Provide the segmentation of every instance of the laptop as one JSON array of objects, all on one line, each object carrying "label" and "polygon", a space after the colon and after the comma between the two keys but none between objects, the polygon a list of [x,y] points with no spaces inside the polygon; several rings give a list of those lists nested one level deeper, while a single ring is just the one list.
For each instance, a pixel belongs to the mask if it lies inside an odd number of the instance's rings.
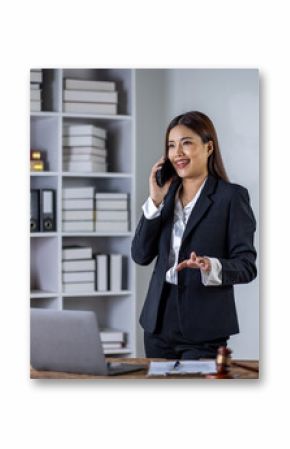
[{"label": "laptop", "polygon": [[66,310],[64,311],[32,308],[30,318],[30,354],[32,367],[37,370],[44,370],[110,376],[147,369],[145,365],[133,365],[115,362],[110,364],[106,363],[101,342],[96,313],[92,311],[78,311]]}]

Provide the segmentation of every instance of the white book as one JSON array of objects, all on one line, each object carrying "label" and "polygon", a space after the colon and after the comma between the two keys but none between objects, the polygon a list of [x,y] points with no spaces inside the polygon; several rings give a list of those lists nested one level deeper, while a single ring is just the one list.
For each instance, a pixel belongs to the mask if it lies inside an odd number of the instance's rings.
[{"label": "white book", "polygon": [[75,260],[63,261],[62,264],[62,271],[64,272],[68,272],[91,271],[95,271],[95,269],[96,263],[94,259],[90,259],[86,260]]},{"label": "white book", "polygon": [[42,90],[31,89],[30,92],[30,100],[35,101],[40,101],[41,99],[41,94]]},{"label": "white book", "polygon": [[92,221],[63,221],[62,224],[62,228],[63,232],[93,232],[94,230],[94,222]]},{"label": "white book", "polygon": [[91,198],[94,196],[95,188],[93,187],[74,187],[70,188],[63,188],[62,193],[62,198],[65,199],[86,199]]},{"label": "white book", "polygon": [[128,221],[128,211],[126,211],[120,210],[122,211],[114,210],[105,211],[101,210],[96,210],[95,215],[96,222],[97,221]]},{"label": "white book", "polygon": [[107,192],[96,192],[95,194],[95,198],[99,200],[100,199],[106,199],[106,200],[110,199],[114,200],[119,199],[124,200],[122,199],[127,199],[128,195],[127,193],[121,193],[115,192],[111,193]]},{"label": "white book", "polygon": [[127,200],[96,200],[95,204],[96,208],[96,210],[127,210],[127,205],[128,207]]},{"label": "white book", "polygon": [[95,218],[95,211],[91,210],[64,210],[62,214],[62,217],[64,221],[93,221]]},{"label": "white book", "polygon": [[88,210],[94,210],[93,199],[63,199],[62,203],[62,207],[63,211],[68,210],[83,210],[81,211]]},{"label": "white book", "polygon": [[104,173],[102,172],[107,172],[107,165],[106,163],[102,163],[87,161],[83,161],[85,162],[67,162],[63,163],[63,171],[72,172],[86,173],[89,172],[99,172]]},{"label": "white book", "polygon": [[122,289],[122,255],[120,254],[110,254],[110,278],[109,276],[110,282],[110,290],[113,291],[121,291]]},{"label": "white book", "polygon": [[85,293],[89,292],[90,293],[95,291],[95,286],[94,282],[86,282],[84,283],[67,283],[63,284],[63,292],[66,293]]},{"label": "white book", "polygon": [[63,283],[72,282],[76,283],[79,282],[91,282],[95,283],[95,272],[93,271],[85,271],[83,272],[63,272],[62,277]]},{"label": "white book", "polygon": [[101,103],[117,103],[118,99],[118,93],[116,92],[95,91],[81,90],[64,90],[64,100],[74,102],[87,102],[92,103],[90,102]]},{"label": "white book", "polygon": [[98,163],[102,164],[106,164],[106,157],[102,156],[93,155],[85,154],[79,154],[75,155],[72,154],[68,155],[64,155],[63,157],[63,161],[66,162],[84,162],[86,161]]},{"label": "white book", "polygon": [[88,125],[71,125],[65,124],[63,127],[63,136],[84,136],[91,135],[105,140],[107,137],[107,130],[96,126],[87,124]]},{"label": "white book", "polygon": [[42,77],[42,73],[41,69],[39,70],[34,70],[34,69],[30,71],[30,82],[33,83],[42,83],[43,78]]},{"label": "white book", "polygon": [[96,255],[96,287],[97,291],[108,291],[109,287],[109,277],[108,279],[109,273],[108,264],[109,258],[108,260],[108,255],[104,254],[100,254]]},{"label": "white book", "polygon": [[102,343],[102,346],[104,350],[117,349],[121,349],[123,347],[123,343],[121,342],[109,342],[107,343]]},{"label": "white book", "polygon": [[104,91],[114,91],[116,87],[116,82],[100,81],[83,80],[77,79],[65,79],[64,85],[66,90],[67,89],[87,90]]},{"label": "white book", "polygon": [[123,331],[115,329],[105,328],[101,328],[100,331],[100,338],[102,343],[119,342],[117,343],[124,342],[125,337],[125,333]]},{"label": "white book", "polygon": [[68,102],[64,102],[64,112],[75,113],[99,114],[110,115],[116,115],[117,113],[117,104],[101,103],[86,103]]},{"label": "white book", "polygon": [[30,90],[40,90],[40,83],[30,83]]},{"label": "white book", "polygon": [[41,110],[41,102],[39,101],[35,101],[31,100],[30,103],[30,108],[31,112],[40,112]]},{"label": "white book", "polygon": [[73,246],[69,246],[65,247],[62,248],[62,260],[73,260],[78,259],[76,260],[85,259],[91,259],[92,257],[92,248],[90,247],[85,247],[74,245]]},{"label": "white book", "polygon": [[102,148],[104,149],[105,147],[105,140],[91,135],[88,135],[84,136],[64,136],[62,140],[63,142],[63,146],[67,147],[67,146],[71,147],[90,146]]},{"label": "white book", "polygon": [[90,146],[86,147],[78,146],[75,146],[71,147],[63,147],[63,154],[66,155],[82,155],[80,154],[95,155],[105,157],[107,156],[107,150],[102,148]]},{"label": "white book", "polygon": [[127,232],[128,230],[128,222],[126,221],[118,221],[114,222],[110,221],[99,221],[95,223],[95,231],[98,232],[117,232],[115,233],[122,232]]}]

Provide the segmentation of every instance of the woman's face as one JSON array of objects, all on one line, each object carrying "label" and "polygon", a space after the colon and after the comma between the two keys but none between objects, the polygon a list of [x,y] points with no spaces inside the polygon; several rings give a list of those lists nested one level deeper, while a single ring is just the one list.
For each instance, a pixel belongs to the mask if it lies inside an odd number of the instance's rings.
[{"label": "woman's face", "polygon": [[171,129],[168,138],[168,157],[173,165],[178,175],[182,178],[188,178],[206,175],[208,171],[207,168],[208,156],[212,153],[213,149],[212,141],[205,144],[203,144],[201,137],[189,128],[183,125],[178,125]]}]

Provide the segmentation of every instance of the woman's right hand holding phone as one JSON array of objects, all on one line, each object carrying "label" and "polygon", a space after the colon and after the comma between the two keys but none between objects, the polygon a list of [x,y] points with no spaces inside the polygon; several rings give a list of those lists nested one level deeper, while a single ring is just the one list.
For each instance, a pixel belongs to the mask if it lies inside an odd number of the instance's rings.
[{"label": "woman's right hand holding phone", "polygon": [[165,157],[163,156],[157,163],[153,165],[149,179],[149,188],[150,196],[152,200],[156,207],[159,207],[168,191],[173,179],[173,178],[169,179],[161,188],[157,183],[156,178],[156,174],[158,170],[162,167],[165,161]]}]

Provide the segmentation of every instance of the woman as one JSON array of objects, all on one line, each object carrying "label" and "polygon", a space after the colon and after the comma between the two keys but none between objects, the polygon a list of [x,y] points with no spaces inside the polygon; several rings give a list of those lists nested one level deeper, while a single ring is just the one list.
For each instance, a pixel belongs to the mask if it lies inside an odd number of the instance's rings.
[{"label": "woman", "polygon": [[[252,281],[258,275],[255,264],[256,253],[253,243],[256,221],[250,205],[248,192],[244,187],[229,182],[223,164],[215,129],[210,119],[201,112],[193,111],[178,116],[171,121],[166,132],[165,155],[153,166],[149,181],[150,195],[143,207],[143,214],[137,227],[132,244],[132,259],[140,265],[150,264],[157,257],[144,306],[140,318],[140,323],[144,329],[145,356],[180,359],[216,358],[218,346],[226,346],[229,336],[239,332],[234,299],[233,285]],[[166,158],[170,160],[177,174],[168,180],[163,187],[159,187],[156,181],[156,173],[162,166]]]}]

